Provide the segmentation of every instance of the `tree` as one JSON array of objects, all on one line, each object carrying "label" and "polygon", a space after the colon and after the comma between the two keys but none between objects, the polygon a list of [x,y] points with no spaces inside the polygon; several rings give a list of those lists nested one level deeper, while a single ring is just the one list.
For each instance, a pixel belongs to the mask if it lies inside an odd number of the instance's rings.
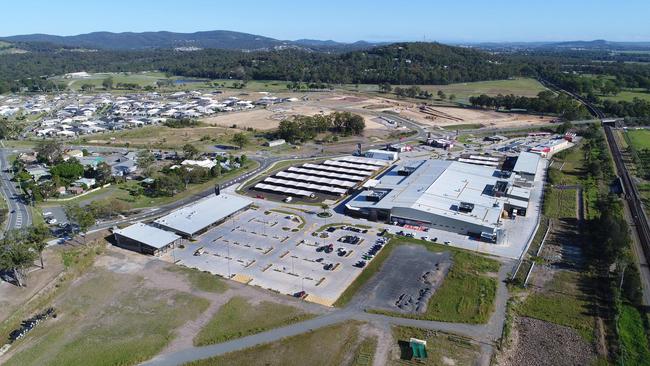
[{"label": "tree", "polygon": [[383,83],[379,85],[379,91],[383,93],[388,93],[392,90],[392,86],[388,83]]},{"label": "tree", "polygon": [[78,204],[69,204],[63,207],[67,217],[74,223],[79,227],[79,231],[83,233],[84,240],[84,244],[86,244],[86,235],[91,226],[95,224],[96,219],[92,210],[85,208],[80,207]]},{"label": "tree", "polygon": [[81,88],[82,91],[91,91],[93,90],[95,86],[92,84],[86,83],[82,85]]},{"label": "tree", "polygon": [[444,100],[446,97],[445,93],[441,90],[439,90],[438,89],[437,94],[439,98],[439,99]]},{"label": "tree", "polygon": [[24,230],[12,230],[7,232],[0,243],[0,269],[11,271],[17,284],[21,287],[25,286],[24,278],[26,277],[26,269],[32,265],[37,255],[37,251],[30,245],[26,239],[26,234]]},{"label": "tree", "polygon": [[105,88],[103,89],[109,90],[113,88],[113,78],[111,77],[107,77],[109,78],[105,78],[102,82],[102,86]]},{"label": "tree", "polygon": [[248,158],[247,157],[245,154],[242,154],[239,159],[240,161],[240,163],[243,167],[247,161]]},{"label": "tree", "polygon": [[450,94],[448,97],[449,101],[453,101],[452,102],[456,99],[456,95],[454,94]]},{"label": "tree", "polygon": [[93,178],[95,178],[98,184],[101,185],[108,183],[112,178],[112,169],[110,165],[109,166],[106,162],[102,162],[98,164],[96,168],[93,172]]},{"label": "tree", "polygon": [[143,175],[147,176],[151,175],[151,169],[155,161],[154,155],[148,150],[142,150],[138,152],[136,157],[136,161],[139,167],[143,173]]},{"label": "tree", "polygon": [[182,148],[185,159],[191,160],[198,156],[200,152],[193,144],[187,143],[189,144],[185,144]]},{"label": "tree", "polygon": [[71,157],[67,162],[63,162],[53,166],[50,170],[50,173],[54,176],[62,178],[66,180],[72,180],[80,178],[84,174],[84,169],[83,165],[78,162],[79,161]]},{"label": "tree", "polygon": [[247,135],[244,133],[240,132],[233,135],[232,142],[237,145],[240,149],[247,144],[249,140]]},{"label": "tree", "polygon": [[62,160],[62,156],[63,152],[62,146],[57,140],[50,139],[38,143],[35,150],[36,150],[38,160],[45,163],[51,164]]},{"label": "tree", "polygon": [[44,263],[42,255],[43,250],[47,247],[47,243],[45,240],[48,236],[50,232],[46,226],[42,225],[34,225],[27,229],[26,234],[26,238],[27,244],[37,252],[39,256],[41,268],[44,269]]}]

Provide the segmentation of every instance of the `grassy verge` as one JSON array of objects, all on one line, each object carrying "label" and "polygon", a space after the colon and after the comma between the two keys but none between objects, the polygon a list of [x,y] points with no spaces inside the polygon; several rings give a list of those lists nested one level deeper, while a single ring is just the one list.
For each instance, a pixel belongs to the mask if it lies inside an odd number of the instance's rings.
[{"label": "grassy verge", "polygon": [[247,349],[230,353],[224,355],[187,363],[186,366],[207,366],[218,365],[222,366],[255,365],[308,365],[312,366],[339,365],[344,364],[344,360],[353,356],[356,350],[354,346],[359,340],[359,322],[353,321],[319,329],[295,336],[290,337],[274,342],[257,346]]},{"label": "grassy verge", "polygon": [[415,338],[427,341],[427,358],[416,363],[426,365],[470,365],[477,364],[480,354],[480,347],[475,343],[462,337],[445,333],[432,331],[416,328],[396,326],[392,328],[393,336],[397,340],[400,351],[399,359],[395,360],[391,360],[391,365],[409,365],[415,363],[409,345],[410,338]]},{"label": "grassy verge", "polygon": [[520,316],[525,316],[546,321],[575,329],[585,340],[592,342],[594,338],[594,321],[592,316],[588,315],[591,304],[586,298],[586,295],[579,289],[580,273],[564,271],[556,274],[552,280],[546,286],[544,292],[537,292],[530,295],[524,302],[517,305],[515,309]]},{"label": "grassy verge", "polygon": [[355,353],[354,361],[352,366],[363,366],[372,365],[373,363],[378,341],[377,337],[371,337],[363,340],[357,349]]},{"label": "grassy verge", "polygon": [[447,276],[442,284],[436,291],[429,301],[427,311],[422,314],[406,314],[383,311],[371,311],[373,312],[395,316],[429,320],[471,323],[486,323],[494,309],[494,302],[496,294],[497,282],[495,278],[486,274],[498,272],[500,265],[498,261],[464,250],[427,242],[415,239],[400,238],[391,240],[389,244],[373,259],[365,269],[346,290],[336,302],[334,306],[342,306],[348,303],[356,293],[380,268],[395,247],[408,244],[422,245],[431,251],[437,252],[450,251],[452,255],[453,264]]},{"label": "grassy verge", "polygon": [[626,365],[650,365],[650,351],[647,337],[644,331],[643,321],[639,312],[634,307],[627,305],[622,305],[620,311],[617,323],[617,327],[619,334],[621,353],[621,364]]},{"label": "grassy verge", "polygon": [[299,229],[305,228],[304,227],[306,223],[305,219],[301,216],[294,212],[285,210],[277,209],[270,209],[269,211],[283,214],[290,215],[296,217],[300,220],[300,224],[296,227]]},{"label": "grassy verge", "polygon": [[576,218],[577,210],[577,201],[576,196],[577,192],[575,189],[565,190],[561,190],[550,187],[549,186],[545,193],[543,207],[544,213],[547,217],[556,218]]},{"label": "grassy verge", "polygon": [[337,226],[335,227],[344,226],[350,226],[362,229],[371,229],[372,227],[368,225],[359,224],[339,223],[332,223],[321,226],[316,231],[316,232],[320,232],[326,230],[327,228]]},{"label": "grassy verge", "polygon": [[249,335],[263,332],[270,329],[280,327],[311,318],[313,315],[304,312],[294,307],[265,301],[255,305],[250,304],[247,300],[241,297],[234,297],[219,309],[213,318],[201,330],[194,339],[194,345],[201,346],[223,342],[236,338],[244,337]]},{"label": "grassy verge", "polygon": [[228,289],[228,285],[223,280],[216,276],[206,272],[199,271],[199,270],[182,266],[173,266],[166,268],[169,271],[184,274],[186,278],[190,283],[193,288],[200,291],[216,293],[223,293]]}]

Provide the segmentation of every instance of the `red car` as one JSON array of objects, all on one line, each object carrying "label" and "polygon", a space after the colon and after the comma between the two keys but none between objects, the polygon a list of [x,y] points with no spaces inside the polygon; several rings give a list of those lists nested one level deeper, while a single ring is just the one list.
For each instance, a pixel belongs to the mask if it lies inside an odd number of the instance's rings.
[{"label": "red car", "polygon": [[260,199],[264,199],[266,198],[262,195],[256,195],[255,198]]}]

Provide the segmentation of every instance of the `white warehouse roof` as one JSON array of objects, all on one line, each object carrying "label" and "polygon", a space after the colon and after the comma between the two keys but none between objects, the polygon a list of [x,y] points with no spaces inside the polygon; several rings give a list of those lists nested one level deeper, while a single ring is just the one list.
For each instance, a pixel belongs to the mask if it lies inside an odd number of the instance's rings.
[{"label": "white warehouse roof", "polygon": [[154,221],[155,223],[173,230],[177,232],[183,233],[191,236],[215,223],[252,204],[252,201],[241,197],[225,194],[211,196],[195,203],[176,210],[165,216]]},{"label": "white warehouse roof", "polygon": [[118,229],[114,231],[114,233],[136,241],[157,249],[160,249],[177,240],[181,237],[170,232],[147,225],[143,223],[137,223],[122,229]]},{"label": "white warehouse roof", "polygon": [[540,160],[540,156],[536,154],[528,152],[522,152],[517,159],[513,171],[519,173],[536,174],[538,165]]}]

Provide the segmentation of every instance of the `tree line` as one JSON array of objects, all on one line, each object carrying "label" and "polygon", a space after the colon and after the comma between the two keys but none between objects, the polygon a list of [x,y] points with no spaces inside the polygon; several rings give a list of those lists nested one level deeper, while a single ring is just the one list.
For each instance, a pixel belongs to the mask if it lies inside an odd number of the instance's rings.
[{"label": "tree line", "polygon": [[510,110],[515,109],[520,109],[526,111],[557,115],[567,120],[575,120],[589,117],[589,113],[584,106],[565,94],[557,94],[550,91],[542,91],[535,97],[530,97],[510,95],[498,95],[493,97],[483,94],[476,96],[470,97],[469,101],[472,106],[478,107]]},{"label": "tree line", "polygon": [[320,133],[330,132],[336,135],[358,135],[362,133],[365,128],[365,123],[363,117],[349,112],[335,112],[327,115],[303,116],[296,116],[291,119],[287,119],[280,122],[276,135],[280,138],[292,143],[302,142],[313,139]]}]

